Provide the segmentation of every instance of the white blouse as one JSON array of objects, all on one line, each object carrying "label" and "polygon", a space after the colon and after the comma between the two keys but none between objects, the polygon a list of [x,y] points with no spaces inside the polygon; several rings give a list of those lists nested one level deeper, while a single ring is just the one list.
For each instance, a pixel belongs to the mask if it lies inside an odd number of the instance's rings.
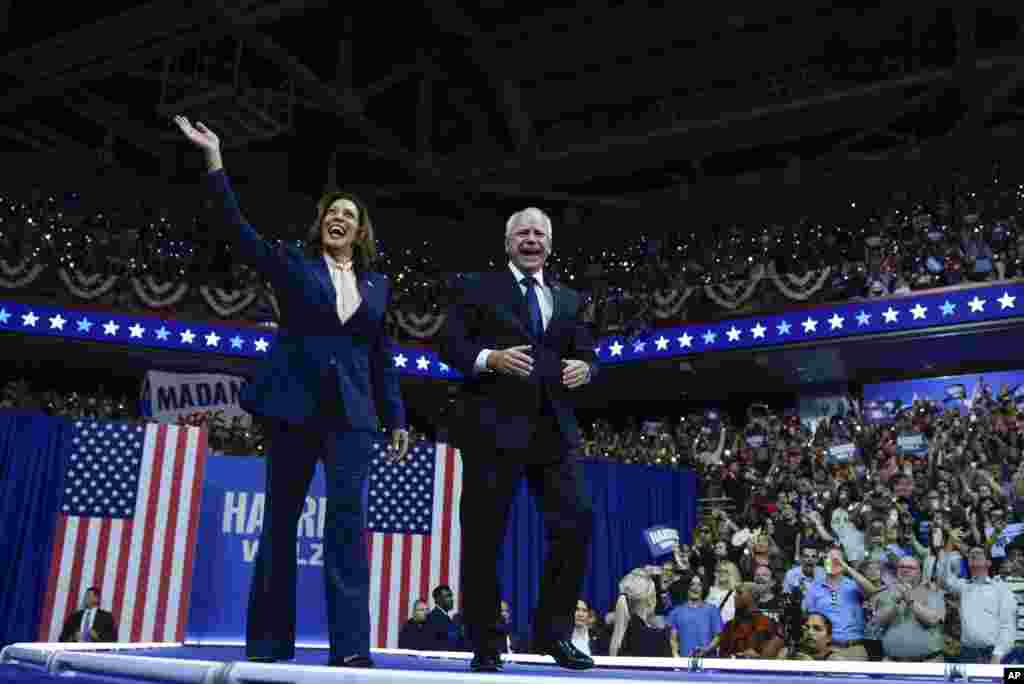
[{"label": "white blouse", "polygon": [[336,307],[339,319],[342,324],[346,323],[356,310],[361,302],[361,297],[359,292],[355,275],[352,269],[352,261],[342,262],[337,262],[326,254],[323,255],[333,284],[336,292]]}]

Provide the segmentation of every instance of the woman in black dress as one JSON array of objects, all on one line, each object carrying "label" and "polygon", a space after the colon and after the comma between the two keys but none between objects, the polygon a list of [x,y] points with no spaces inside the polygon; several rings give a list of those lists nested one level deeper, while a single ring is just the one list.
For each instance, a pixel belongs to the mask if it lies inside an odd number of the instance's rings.
[{"label": "woman in black dress", "polygon": [[660,657],[669,658],[675,656],[669,629],[655,615],[657,596],[654,582],[646,570],[639,569],[633,571],[620,581],[620,594],[616,602],[615,615],[615,624],[609,651],[610,656],[645,657]]}]

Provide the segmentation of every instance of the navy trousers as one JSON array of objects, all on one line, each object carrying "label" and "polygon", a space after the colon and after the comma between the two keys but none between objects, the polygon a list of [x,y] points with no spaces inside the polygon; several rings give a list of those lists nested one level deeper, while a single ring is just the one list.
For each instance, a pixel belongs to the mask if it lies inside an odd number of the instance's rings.
[{"label": "navy trousers", "polygon": [[267,458],[264,520],[250,591],[247,625],[247,657],[291,660],[295,655],[296,593],[296,541],[298,520],[305,506],[305,499],[318,459],[323,461],[326,475],[327,505],[324,535],[324,572],[331,659],[339,659],[355,654],[370,655],[369,570],[364,532],[367,476],[373,455],[374,432],[329,427],[332,421],[324,420],[298,426],[279,421],[268,421],[269,448]]}]

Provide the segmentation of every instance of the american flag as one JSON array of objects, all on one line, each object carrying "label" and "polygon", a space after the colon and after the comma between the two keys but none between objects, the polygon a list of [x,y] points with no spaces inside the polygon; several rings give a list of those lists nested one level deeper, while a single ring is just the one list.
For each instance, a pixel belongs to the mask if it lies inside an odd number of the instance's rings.
[{"label": "american flag", "polygon": [[367,516],[369,535],[369,554],[371,574],[371,641],[375,647],[397,648],[399,632],[410,615],[413,602],[421,598],[429,600],[431,590],[439,584],[451,585],[458,599],[461,532],[459,513],[462,479],[462,463],[457,450],[445,444],[421,442],[411,446],[407,460],[400,464],[390,464],[384,459],[385,453],[379,449],[371,467]]},{"label": "american flag", "polygon": [[66,457],[65,479],[57,522],[48,585],[40,627],[41,641],[56,641],[69,614],[80,608],[86,588],[95,586],[101,589],[101,608],[110,611],[118,628],[118,642],[160,642],[183,641],[191,579],[207,446],[206,433],[199,428],[159,424],[135,425],[94,421],[76,421]]}]

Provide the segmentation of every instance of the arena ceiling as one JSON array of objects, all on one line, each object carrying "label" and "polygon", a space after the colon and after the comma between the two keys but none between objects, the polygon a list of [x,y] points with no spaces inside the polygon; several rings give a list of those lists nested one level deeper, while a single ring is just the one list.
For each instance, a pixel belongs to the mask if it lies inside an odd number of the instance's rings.
[{"label": "arena ceiling", "polygon": [[[739,196],[752,185],[776,198],[788,186],[807,198],[812,180],[841,173],[855,161],[889,159],[997,130],[1005,135],[1024,114],[1021,9],[1011,4],[997,10],[969,7],[953,10],[903,4],[863,11],[809,3],[782,14],[773,5],[597,2],[551,4],[532,11],[506,1],[402,3],[383,13],[375,3],[341,4],[318,0],[253,0],[66,3],[58,12],[42,13],[28,0],[0,0],[5,53],[0,62],[0,153],[35,152],[100,156],[140,173],[171,178],[189,166],[182,146],[169,124],[169,115],[183,110],[221,132],[232,159],[286,159],[290,189],[315,195],[329,178],[364,189],[376,204],[464,222],[536,203],[556,213],[563,235],[592,239],[597,215],[614,225],[643,219],[652,231],[678,227],[663,217],[703,209],[719,214],[751,205]],[[259,163],[235,164],[254,179],[262,174]]]}]

